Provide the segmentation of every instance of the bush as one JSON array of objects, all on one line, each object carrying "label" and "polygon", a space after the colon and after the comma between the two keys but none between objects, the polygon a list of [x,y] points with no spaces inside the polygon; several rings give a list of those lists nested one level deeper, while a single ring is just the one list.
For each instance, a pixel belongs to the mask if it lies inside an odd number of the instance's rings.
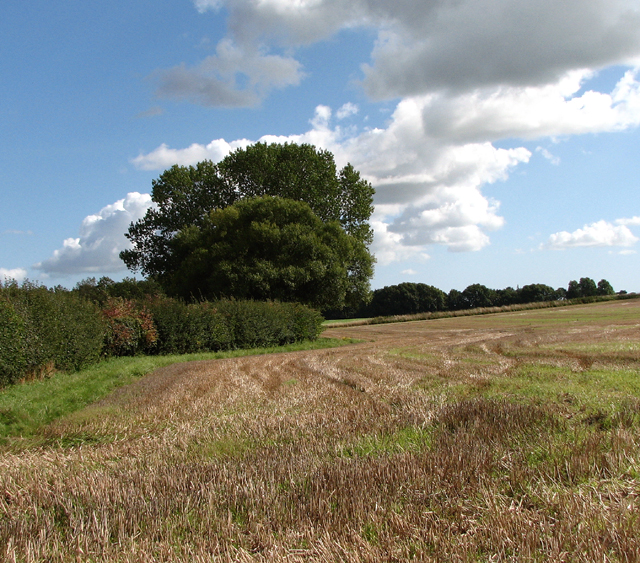
[{"label": "bush", "polygon": [[107,331],[104,346],[105,354],[119,356],[129,356],[152,351],[157,340],[158,334],[151,314],[145,309],[136,305],[133,301],[117,297],[108,299],[102,313],[107,325]]},{"label": "bush", "polygon": [[10,300],[4,296],[0,296],[0,387],[12,383],[25,374],[26,370],[26,360],[24,346],[24,322],[20,315],[16,312],[14,307]]},{"label": "bush", "polygon": [[152,315],[156,326],[158,337],[154,352],[160,354],[181,354],[198,352],[273,346],[309,339],[316,339],[321,331],[322,317],[318,312],[303,305],[287,303],[225,300],[187,304],[180,300],[163,297],[158,297],[146,301],[145,306]]},{"label": "bush", "polygon": [[70,292],[61,288],[51,289],[27,282],[21,285],[11,282],[0,285],[0,387],[14,383],[21,379],[39,377],[56,370],[77,370],[96,362],[105,355],[122,356],[141,354],[181,354],[197,352],[275,346],[318,337],[323,319],[318,312],[303,305],[288,303],[244,301],[223,301],[186,304],[182,301],[157,295],[137,301],[116,297],[108,297],[101,312],[96,304],[83,297],[76,291]]},{"label": "bush", "polygon": [[16,282],[0,285],[0,385],[6,385],[23,378],[37,377],[58,369],[67,370],[80,369],[97,361],[101,355],[105,332],[105,328],[95,305],[58,288],[53,290],[26,281],[20,287]]},{"label": "bush", "polygon": [[183,354],[204,351],[215,351],[232,348],[233,337],[229,320],[212,304],[207,302],[190,304],[186,304],[180,300],[163,297],[157,297],[144,302],[147,308],[153,316],[158,334],[158,339],[155,352],[159,354]]}]

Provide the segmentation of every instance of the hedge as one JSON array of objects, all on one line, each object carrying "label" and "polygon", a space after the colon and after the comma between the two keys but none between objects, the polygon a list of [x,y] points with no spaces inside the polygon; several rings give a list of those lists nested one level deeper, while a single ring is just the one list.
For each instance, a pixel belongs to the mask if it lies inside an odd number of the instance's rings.
[{"label": "hedge", "polygon": [[101,307],[75,293],[60,288],[52,289],[26,282],[21,285],[11,282],[0,285],[0,387],[25,379],[41,377],[57,370],[77,370],[106,357],[142,354],[178,354],[280,345],[319,337],[323,318],[320,313],[303,305],[287,303],[224,300],[226,301],[189,303],[161,296],[149,297],[143,300],[131,300],[118,297],[108,299]]}]

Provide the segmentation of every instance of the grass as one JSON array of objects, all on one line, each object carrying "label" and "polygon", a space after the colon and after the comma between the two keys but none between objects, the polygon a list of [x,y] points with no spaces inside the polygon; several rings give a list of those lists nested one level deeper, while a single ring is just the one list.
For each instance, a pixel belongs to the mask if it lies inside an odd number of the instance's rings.
[{"label": "grass", "polygon": [[9,561],[320,561],[367,562],[390,561],[640,561],[640,368],[638,324],[640,301],[578,305],[568,314],[555,309],[431,320],[422,322],[327,329],[327,337],[360,339],[360,344],[345,347],[168,365],[117,390],[95,403],[42,427],[30,438],[15,438],[0,448],[0,555]]},{"label": "grass", "polygon": [[48,378],[19,384],[0,390],[0,443],[12,436],[30,436],[46,425],[57,419],[71,414],[103,398],[116,389],[129,384],[143,376],[159,368],[178,363],[250,356],[255,355],[319,349],[350,344],[352,340],[343,340],[320,338],[316,340],[276,347],[183,355],[125,357],[109,359],[82,371],[69,373],[59,372]]}]

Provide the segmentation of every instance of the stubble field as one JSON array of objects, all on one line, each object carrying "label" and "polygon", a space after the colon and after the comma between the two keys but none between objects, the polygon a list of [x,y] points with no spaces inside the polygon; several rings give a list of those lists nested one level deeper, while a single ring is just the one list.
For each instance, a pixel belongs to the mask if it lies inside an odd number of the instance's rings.
[{"label": "stubble field", "polygon": [[181,364],[163,368],[84,410],[46,427],[37,446],[18,438],[0,449],[0,557],[8,561],[513,561],[640,561],[640,299],[597,304],[472,317],[330,329],[325,336],[362,339],[362,343],[340,348]]}]

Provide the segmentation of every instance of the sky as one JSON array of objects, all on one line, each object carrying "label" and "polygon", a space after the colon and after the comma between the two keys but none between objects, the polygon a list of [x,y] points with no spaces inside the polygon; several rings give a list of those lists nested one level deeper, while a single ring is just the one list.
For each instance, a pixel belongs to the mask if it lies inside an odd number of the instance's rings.
[{"label": "sky", "polygon": [[640,291],[640,127],[640,0],[224,0],[65,0],[2,0],[0,16],[0,277],[71,287],[86,277],[133,277],[117,256],[129,243],[123,233],[151,207],[151,182],[173,164],[193,165],[204,159],[218,161],[231,151],[258,141],[309,143],[332,152],[339,167],[351,163],[375,188],[372,250],[377,260],[372,288],[407,282],[426,283],[447,291],[478,283],[497,289],[540,282],[558,288],[582,277],[608,280],[616,290]]}]

